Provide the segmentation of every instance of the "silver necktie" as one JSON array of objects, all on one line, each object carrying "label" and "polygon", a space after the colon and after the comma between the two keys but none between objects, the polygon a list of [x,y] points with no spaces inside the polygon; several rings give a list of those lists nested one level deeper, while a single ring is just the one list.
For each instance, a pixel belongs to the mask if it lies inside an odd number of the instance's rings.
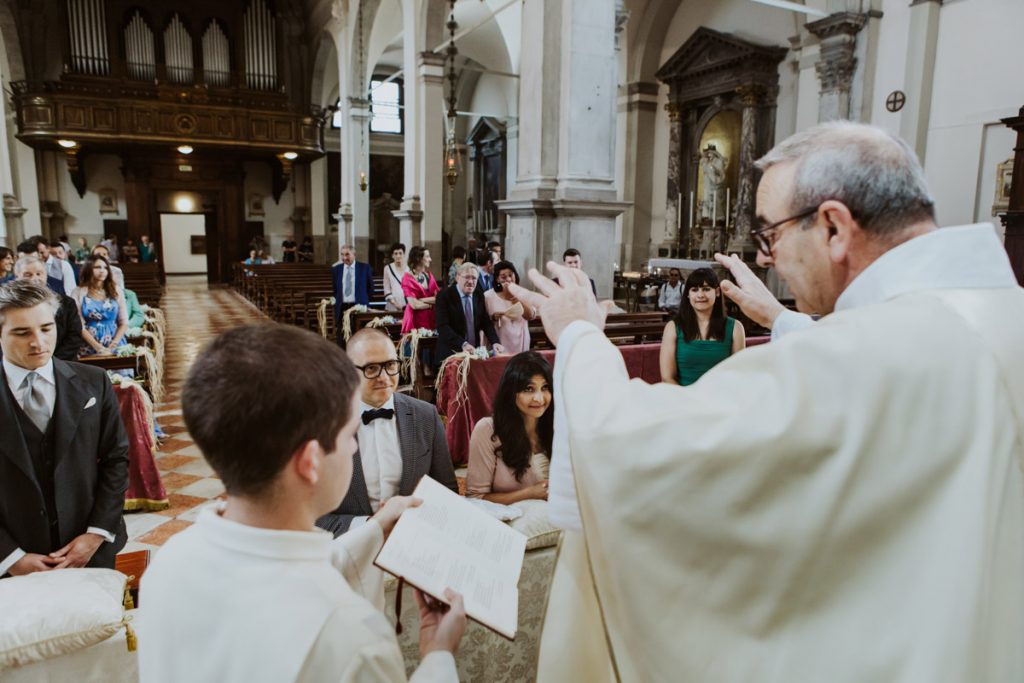
[{"label": "silver necktie", "polygon": [[41,379],[37,372],[29,372],[22,384],[23,391],[22,396],[23,409],[26,414],[41,432],[45,433],[50,419],[50,415],[41,386],[37,381]]}]

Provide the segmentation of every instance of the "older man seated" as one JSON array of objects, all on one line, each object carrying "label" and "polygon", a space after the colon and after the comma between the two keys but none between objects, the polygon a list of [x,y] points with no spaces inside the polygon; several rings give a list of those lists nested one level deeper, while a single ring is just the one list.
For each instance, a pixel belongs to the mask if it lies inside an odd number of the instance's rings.
[{"label": "older man seated", "polygon": [[373,328],[363,328],[350,337],[347,349],[350,358],[360,372],[360,422],[358,426],[359,451],[355,454],[352,480],[346,496],[336,510],[319,518],[316,525],[338,536],[363,523],[378,510],[383,503],[394,495],[409,496],[422,476],[428,475],[458,493],[458,488],[443,426],[434,405],[395,392],[399,379],[400,365],[393,342],[385,333]]},{"label": "older man seated", "polygon": [[440,364],[449,356],[462,351],[473,352],[480,342],[480,334],[484,334],[495,353],[505,353],[494,326],[487,312],[483,292],[477,287],[479,275],[477,266],[467,263],[459,267],[456,277],[456,285],[443,290],[437,295],[435,307],[438,338],[436,362]]},{"label": "older man seated", "polygon": [[[75,300],[63,294],[55,293],[59,301],[59,307],[55,313],[56,333],[56,343],[53,350],[53,357],[66,361],[77,361],[82,342],[82,323]],[[46,265],[40,257],[35,255],[26,255],[15,264],[15,275],[17,279],[31,281],[46,286],[48,277]]]}]

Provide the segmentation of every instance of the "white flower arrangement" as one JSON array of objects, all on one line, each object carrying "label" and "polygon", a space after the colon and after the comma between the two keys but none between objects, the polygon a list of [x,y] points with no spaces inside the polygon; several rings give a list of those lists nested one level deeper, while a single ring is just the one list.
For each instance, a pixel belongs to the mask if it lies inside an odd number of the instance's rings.
[{"label": "white flower arrangement", "polygon": [[138,354],[137,348],[133,345],[129,344],[117,348],[114,354],[118,357],[125,357],[134,356]]}]

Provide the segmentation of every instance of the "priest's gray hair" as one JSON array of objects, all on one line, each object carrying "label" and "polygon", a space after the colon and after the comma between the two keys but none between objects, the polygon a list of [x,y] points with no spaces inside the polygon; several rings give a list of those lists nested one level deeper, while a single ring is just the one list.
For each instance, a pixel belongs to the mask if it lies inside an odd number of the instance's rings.
[{"label": "priest's gray hair", "polygon": [[41,304],[48,304],[55,316],[60,304],[59,299],[47,286],[26,280],[14,280],[0,287],[0,330],[5,322],[7,313],[11,310],[32,308]]},{"label": "priest's gray hair", "polygon": [[[877,127],[845,121],[823,123],[791,136],[777,145],[755,164],[762,171],[779,164],[796,163],[796,170],[790,203],[790,210],[795,213],[811,209],[828,200],[837,200],[844,204],[864,231],[884,238],[894,236],[902,230],[922,221],[934,221],[934,202],[929,191],[923,169],[914,152],[906,142]],[[805,227],[815,220],[812,216],[804,221]]]}]

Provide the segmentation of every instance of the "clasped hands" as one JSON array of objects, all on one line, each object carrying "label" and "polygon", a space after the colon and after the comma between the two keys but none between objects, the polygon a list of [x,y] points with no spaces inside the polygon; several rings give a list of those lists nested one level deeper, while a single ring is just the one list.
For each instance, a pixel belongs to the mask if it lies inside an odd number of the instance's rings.
[{"label": "clasped hands", "polygon": [[21,558],[9,569],[9,573],[14,576],[55,569],[84,567],[89,562],[104,540],[100,535],[86,532],[76,537],[62,548],[47,555],[34,553],[27,553]]}]

